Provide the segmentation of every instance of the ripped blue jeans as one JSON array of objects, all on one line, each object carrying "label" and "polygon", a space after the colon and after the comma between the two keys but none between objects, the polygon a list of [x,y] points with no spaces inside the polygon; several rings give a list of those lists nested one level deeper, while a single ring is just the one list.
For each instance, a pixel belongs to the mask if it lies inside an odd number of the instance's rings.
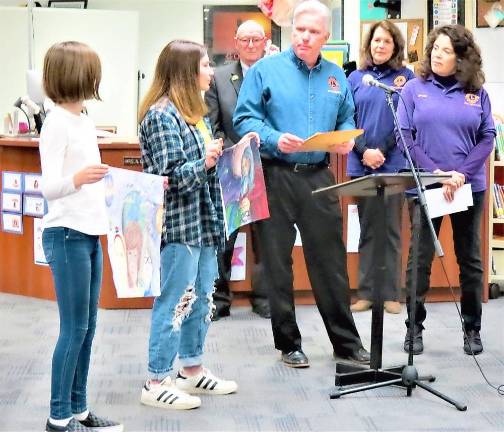
[{"label": "ripped blue jeans", "polygon": [[172,369],[175,358],[178,354],[181,365],[187,367],[201,365],[204,344],[214,307],[212,297],[217,271],[216,247],[195,247],[177,243],[169,243],[161,250],[161,294],[155,299],[152,311],[150,336],[149,341],[149,358],[148,367],[150,378],[161,380],[167,376]]}]

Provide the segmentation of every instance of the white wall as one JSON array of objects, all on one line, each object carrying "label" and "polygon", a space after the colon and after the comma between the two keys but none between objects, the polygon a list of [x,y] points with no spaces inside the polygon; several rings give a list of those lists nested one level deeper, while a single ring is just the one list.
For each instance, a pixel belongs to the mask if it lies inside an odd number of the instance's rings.
[{"label": "white wall", "polygon": [[[35,8],[33,12],[34,43],[33,48],[34,69],[41,71],[43,67],[43,58],[48,48],[56,42],[66,40],[77,40],[88,44],[99,53],[102,65],[102,80],[100,91],[103,102],[92,101],[87,104],[90,115],[97,125],[116,125],[119,133],[124,136],[136,135],[136,113],[138,54],[138,14],[134,12],[100,11],[90,10]],[[26,8],[0,7],[0,59],[7,59],[6,66],[2,68],[0,86],[0,112],[2,116],[12,110],[12,105],[16,98],[26,94],[25,73],[28,67],[28,35],[27,26],[28,12]]]},{"label": "white wall", "polygon": [[13,104],[18,98],[26,93],[25,76],[25,72],[28,68],[28,47],[27,18],[26,9],[16,8],[0,8],[0,111],[2,122],[0,126],[0,133],[3,133],[3,119],[5,115],[13,110]]}]

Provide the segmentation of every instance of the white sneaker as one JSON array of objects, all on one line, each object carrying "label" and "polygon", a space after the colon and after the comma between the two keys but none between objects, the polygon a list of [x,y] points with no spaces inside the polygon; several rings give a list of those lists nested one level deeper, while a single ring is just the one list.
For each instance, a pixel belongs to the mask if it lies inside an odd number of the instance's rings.
[{"label": "white sneaker", "polygon": [[177,409],[181,410],[197,408],[201,405],[201,401],[198,397],[190,395],[178,389],[169,376],[158,384],[151,384],[148,380],[143,386],[140,400],[142,404],[157,407],[168,409]]},{"label": "white sneaker", "polygon": [[190,394],[207,394],[224,395],[236,392],[238,388],[237,382],[230,380],[224,380],[215,376],[207,369],[203,369],[198,375],[190,377],[183,376],[179,370],[175,383],[178,389],[179,389]]}]

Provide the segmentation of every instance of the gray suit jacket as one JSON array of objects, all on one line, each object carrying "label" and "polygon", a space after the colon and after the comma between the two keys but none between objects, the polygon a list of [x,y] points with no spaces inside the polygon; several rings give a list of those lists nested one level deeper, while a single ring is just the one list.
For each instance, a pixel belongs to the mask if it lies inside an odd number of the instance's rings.
[{"label": "gray suit jacket", "polygon": [[241,137],[234,131],[232,118],[236,106],[238,94],[243,80],[241,65],[239,61],[224,65],[215,69],[214,77],[209,89],[205,94],[205,101],[209,110],[209,117],[211,122],[213,134],[215,138],[223,138],[224,142],[224,147],[227,148],[238,142]]}]

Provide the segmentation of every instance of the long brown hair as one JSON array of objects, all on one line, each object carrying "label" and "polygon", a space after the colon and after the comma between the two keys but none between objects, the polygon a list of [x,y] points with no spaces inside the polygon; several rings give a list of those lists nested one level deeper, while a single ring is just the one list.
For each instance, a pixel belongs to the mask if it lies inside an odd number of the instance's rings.
[{"label": "long brown hair", "polygon": [[359,66],[361,70],[373,64],[373,61],[371,53],[371,41],[373,40],[374,34],[377,28],[380,27],[391,35],[394,45],[394,50],[391,57],[387,63],[393,70],[399,70],[403,65],[404,52],[405,42],[399,28],[395,24],[388,20],[382,20],[372,24],[368,32],[365,36],[362,45],[360,53]]},{"label": "long brown hair", "polygon": [[485,77],[482,68],[482,61],[480,49],[475,42],[472,33],[462,25],[446,25],[432,29],[429,34],[424,57],[422,61],[419,73],[420,77],[425,79],[432,74],[431,63],[431,55],[434,44],[439,35],[443,34],[450,38],[451,43],[457,59],[457,67],[455,77],[462,85],[465,91],[477,91],[481,88],[485,81]]},{"label": "long brown hair", "polygon": [[76,102],[84,100],[93,99],[101,100],[99,94],[99,87],[101,79],[101,66],[99,58],[96,52],[91,49],[88,45],[78,42],[72,41],[67,41],[54,44],[49,48],[44,58],[43,83],[45,94],[55,103]]},{"label": "long brown hair", "polygon": [[202,96],[198,82],[200,61],[207,53],[206,48],[201,44],[185,40],[173,40],[165,46],[158,58],[153,81],[140,106],[139,113],[139,123],[144,118],[151,106],[165,96],[171,101],[187,123],[196,124],[207,112],[207,108]]}]

